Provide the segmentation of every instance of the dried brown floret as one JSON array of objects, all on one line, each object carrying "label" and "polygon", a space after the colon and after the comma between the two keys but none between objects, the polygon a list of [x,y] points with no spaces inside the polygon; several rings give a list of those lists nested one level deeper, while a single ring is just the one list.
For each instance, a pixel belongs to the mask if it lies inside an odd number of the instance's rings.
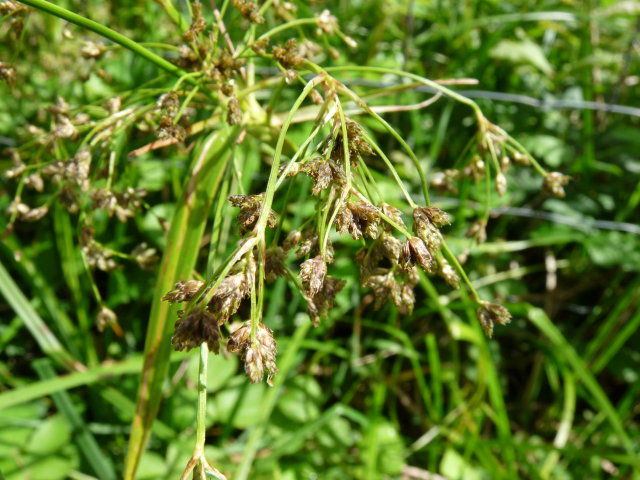
[{"label": "dried brown floret", "polygon": [[249,271],[244,271],[246,272],[229,275],[222,281],[214,291],[211,299],[208,304],[208,308],[219,325],[227,322],[231,315],[235,314],[239,308],[242,300],[249,295],[251,279],[247,279]]},{"label": "dried brown floret", "polygon": [[302,233],[298,230],[293,230],[288,233],[283,242],[282,247],[285,253],[298,245],[302,239]]},{"label": "dried brown floret", "polygon": [[[378,237],[380,224],[379,209],[373,205],[363,202],[348,202],[338,214],[336,221],[336,228],[341,233],[345,233],[345,229],[355,240],[359,238],[363,235],[374,239]],[[340,223],[337,222],[339,217]]]},{"label": "dried brown floret", "polygon": [[163,296],[162,299],[171,303],[181,303],[190,301],[202,289],[204,282],[197,280],[180,280],[175,284],[173,289]]},{"label": "dried brown floret", "polygon": [[306,163],[299,170],[310,176],[313,180],[312,194],[315,195],[319,194],[322,190],[328,187],[331,183],[333,174],[330,164],[321,157],[318,157]]},{"label": "dried brown floret", "polygon": [[301,66],[304,62],[304,58],[299,55],[297,48],[297,43],[295,39],[288,39],[286,42],[284,47],[276,46],[273,47],[273,57],[287,70]]},{"label": "dried brown floret", "polygon": [[227,122],[231,125],[239,125],[242,121],[242,111],[240,108],[239,100],[235,97],[231,97],[227,104]]},{"label": "dried brown floret", "polygon": [[355,259],[356,264],[359,266],[361,279],[365,282],[367,278],[374,274],[380,260],[380,248],[375,248],[363,247],[356,252]]},{"label": "dried brown floret", "polygon": [[197,38],[200,33],[206,29],[206,21],[202,14],[203,9],[202,4],[198,1],[192,2],[192,22],[188,30],[184,32],[183,37],[185,41],[190,42],[194,42]]},{"label": "dried brown floret", "polygon": [[413,311],[414,306],[415,302],[415,295],[412,287],[406,284],[397,284],[396,288],[392,289],[391,294],[391,298],[394,304],[397,308],[399,313],[403,315],[410,315]]},{"label": "dried brown floret", "polygon": [[[364,131],[358,123],[350,119],[346,119],[347,141],[350,161],[355,165],[358,156],[375,155],[369,144],[364,138]],[[336,121],[334,127],[337,131],[331,154],[332,159],[344,162],[344,150],[342,130],[340,126],[340,118],[336,116]]]},{"label": "dried brown floret", "polygon": [[143,242],[138,244],[131,253],[131,256],[136,263],[142,268],[146,270],[150,269],[158,263],[159,259],[158,253],[156,249],[148,246],[147,242]]},{"label": "dried brown floret", "polygon": [[292,85],[296,81],[297,75],[296,71],[291,69],[287,69],[284,73],[284,78],[286,82],[288,85]]},{"label": "dried brown floret", "polygon": [[94,232],[92,228],[88,227],[84,227],[81,231],[79,241],[83,255],[90,269],[98,268],[100,270],[107,272],[111,271],[116,268],[117,265],[113,259],[113,252],[97,242],[94,237]]},{"label": "dried brown floret", "polygon": [[237,8],[242,16],[250,22],[257,24],[261,24],[265,22],[264,18],[259,12],[259,7],[253,2],[248,2],[245,0],[233,0],[232,2],[233,6]]},{"label": "dried brown floret", "polygon": [[255,341],[251,341],[251,322],[245,322],[242,326],[231,334],[228,341],[228,350],[231,352],[240,352],[240,354],[245,366],[245,371],[252,383],[257,383],[261,382],[266,374],[266,381],[268,385],[273,386],[272,377],[276,375],[277,371],[276,360],[277,347],[271,329],[262,324],[257,325],[255,336]]},{"label": "dried brown floret", "polygon": [[35,222],[43,218],[48,212],[48,206],[44,205],[44,206],[34,208],[25,213],[20,215],[19,219],[26,222]]},{"label": "dried brown floret", "polygon": [[279,168],[278,175],[281,176],[286,173],[286,178],[292,177],[298,174],[301,170],[300,163],[296,162],[282,162]]},{"label": "dried brown floret", "polygon": [[4,172],[4,177],[10,179],[15,178],[23,174],[26,167],[20,156],[19,152],[14,148],[6,148],[1,153],[7,157],[11,157],[13,166]]},{"label": "dried brown floret", "polygon": [[382,235],[382,236],[378,244],[381,252],[385,257],[393,263],[398,263],[402,249],[402,242],[390,234],[386,233]]},{"label": "dried brown floret", "polygon": [[[300,258],[309,255],[316,255],[320,253],[319,236],[312,231],[306,230],[301,235],[296,252],[296,257]],[[334,253],[333,246],[330,240],[328,239],[324,254],[325,261],[332,262]]]},{"label": "dried brown floret", "polygon": [[357,224],[352,211],[345,205],[339,209],[336,215],[335,221],[335,225],[336,229],[339,233],[343,234],[347,233],[357,240],[362,237],[362,232]]},{"label": "dried brown floret", "polygon": [[326,34],[330,35],[334,34],[337,29],[338,31],[338,25],[337,18],[331,14],[330,10],[326,9],[316,16],[316,20],[319,28]]},{"label": "dried brown floret", "polygon": [[219,326],[212,314],[205,309],[199,309],[188,313],[183,317],[178,319],[175,324],[175,330],[171,342],[177,351],[188,350],[201,346],[205,342],[211,351],[217,354],[219,353],[219,344],[221,335]]},{"label": "dried brown floret", "polygon": [[442,193],[447,192],[451,193],[456,194],[458,193],[458,189],[455,183],[461,173],[457,170],[453,169],[448,169],[441,172],[434,172],[431,176],[429,183],[431,187],[435,188]]},{"label": "dried brown floret", "polygon": [[321,289],[323,285],[327,270],[326,264],[320,255],[315,257],[304,262],[300,265],[300,277],[306,293],[310,296],[315,296]]},{"label": "dried brown floret", "polygon": [[417,265],[425,271],[429,273],[433,273],[434,260],[425,243],[421,238],[413,236],[415,237],[409,237],[405,243],[402,250],[399,265],[405,270],[409,270],[413,265]]},{"label": "dried brown floret", "polygon": [[15,69],[11,64],[4,62],[0,62],[0,80],[5,80],[10,87],[12,86],[16,78],[16,73]]},{"label": "dried brown floret", "polygon": [[414,211],[414,217],[416,216],[416,212],[422,214],[428,218],[435,226],[440,228],[445,225],[449,225],[451,222],[449,217],[447,213],[440,209],[432,206],[426,207],[417,207]]},{"label": "dried brown floret", "polygon": [[269,37],[266,37],[258,39],[251,45],[252,50],[256,53],[260,55],[264,55],[265,54],[270,42]]},{"label": "dried brown floret", "polygon": [[246,64],[244,58],[235,58],[233,54],[226,48],[220,53],[220,57],[212,61],[212,70],[208,74],[212,77],[219,77],[220,80],[228,80],[232,78],[241,71],[242,67]]},{"label": "dried brown floret", "polygon": [[567,185],[571,178],[558,172],[548,172],[544,177],[543,184],[543,188],[545,192],[556,197],[561,198],[565,198],[565,192],[563,187]]},{"label": "dried brown floret", "polygon": [[[241,230],[243,234],[251,230],[255,227],[260,215],[264,194],[260,194],[256,195],[233,195],[229,197],[229,200],[233,206],[241,208],[240,212],[237,217]],[[277,223],[276,213],[272,210],[270,210],[267,220],[267,228],[274,228]]]},{"label": "dried brown floret", "polygon": [[24,178],[24,184],[25,186],[34,190],[41,193],[44,189],[44,182],[42,176],[38,173],[34,173],[29,175]]},{"label": "dried brown floret", "polygon": [[462,170],[462,174],[464,177],[473,179],[474,182],[477,182],[484,177],[486,170],[485,163],[479,155],[474,155],[474,156],[466,167]]},{"label": "dried brown floret", "polygon": [[523,166],[530,166],[531,164],[530,158],[527,155],[520,152],[514,152],[513,155],[513,161]]},{"label": "dried brown floret", "polygon": [[91,42],[87,42],[86,44],[81,47],[80,52],[83,58],[88,59],[97,59],[101,57],[104,53],[106,49],[104,45],[100,43]]},{"label": "dried brown floret", "polygon": [[172,116],[165,114],[167,115],[162,115],[157,129],[156,130],[156,135],[161,139],[174,139],[180,141],[184,141],[186,137],[186,129],[180,124],[175,124]]},{"label": "dried brown floret", "polygon": [[157,102],[157,105],[167,113],[170,117],[174,117],[178,110],[180,106],[180,102],[179,97],[177,91],[171,90],[160,97]]},{"label": "dried brown floret", "polygon": [[456,272],[447,260],[442,256],[438,261],[438,273],[446,282],[450,286],[455,289],[458,289],[460,286],[460,279]]},{"label": "dried brown floret", "polygon": [[318,326],[321,318],[326,317],[329,311],[334,305],[336,296],[342,289],[346,283],[345,281],[330,276],[326,276],[323,283],[322,288],[314,297],[306,296],[307,304],[307,311],[315,327]]},{"label": "dried brown floret", "polygon": [[[402,218],[402,212],[397,208],[385,203],[384,202],[381,206],[382,213],[395,223],[397,225],[404,228],[406,227]],[[384,224],[386,230],[390,230],[391,226],[385,222]]]},{"label": "dried brown floret", "polygon": [[372,288],[374,300],[374,309],[379,310],[387,301],[391,300],[397,308],[400,314],[406,315],[412,313],[415,300],[415,296],[413,290],[413,284],[410,278],[402,279],[395,276],[393,271],[389,269],[378,269],[373,272],[375,273],[364,280],[363,286]]},{"label": "dried brown floret", "polygon": [[475,238],[478,244],[485,243],[487,235],[486,229],[487,223],[485,219],[479,219],[473,223],[469,228],[465,235],[468,238]]},{"label": "dried brown floret", "polygon": [[435,207],[419,207],[414,209],[413,214],[413,232],[424,241],[430,251],[434,254],[441,247],[442,241],[442,236],[435,222],[441,225],[449,223],[447,214]]},{"label": "dried brown floret", "polygon": [[329,159],[329,164],[331,168],[332,172],[332,177],[334,184],[342,187],[347,185],[347,178],[345,172],[341,163],[339,163],[332,159]]},{"label": "dried brown floret", "polygon": [[265,280],[268,282],[273,282],[278,277],[287,275],[284,263],[285,261],[285,254],[282,247],[276,247],[266,250],[265,267]]},{"label": "dried brown floret", "polygon": [[117,323],[117,317],[114,311],[103,305],[98,313],[96,317],[96,326],[99,332],[103,332],[106,326],[108,325]]},{"label": "dried brown floret", "polygon": [[477,310],[477,316],[481,326],[488,337],[492,336],[494,324],[497,323],[501,325],[505,325],[509,323],[511,318],[511,314],[506,308],[501,305],[484,301]]},{"label": "dried brown floret", "polygon": [[[193,71],[201,71],[203,68],[202,62],[208,55],[209,45],[205,42],[199,42],[195,43],[191,42],[191,46],[183,45],[179,51],[179,57],[176,61],[177,65],[186,70]],[[212,72],[207,71],[207,76],[212,77]],[[220,72],[216,70],[218,76]],[[220,81],[220,78],[215,79]],[[213,64],[216,61],[212,61]]]},{"label": "dried brown floret", "polygon": [[373,274],[364,279],[363,286],[372,289],[374,300],[374,309],[377,310],[382,307],[389,298],[393,289],[399,289],[401,288],[394,276],[388,269],[376,269],[379,271],[372,272]]},{"label": "dried brown floret", "polygon": [[15,198],[9,205],[6,210],[6,213],[11,216],[15,216],[18,220],[26,222],[34,222],[43,218],[48,212],[48,206],[45,205],[40,207],[34,208],[29,207],[27,204],[21,202],[19,198]]}]

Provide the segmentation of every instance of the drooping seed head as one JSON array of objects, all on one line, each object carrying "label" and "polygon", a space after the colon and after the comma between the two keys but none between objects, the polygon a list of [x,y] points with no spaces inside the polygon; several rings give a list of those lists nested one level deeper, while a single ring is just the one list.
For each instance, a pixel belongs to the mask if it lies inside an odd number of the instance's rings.
[{"label": "drooping seed head", "polygon": [[544,177],[543,184],[543,188],[545,192],[556,197],[561,198],[565,198],[565,192],[563,187],[567,185],[571,178],[562,174],[558,172],[548,172]]},{"label": "drooping seed head", "polygon": [[162,299],[171,303],[179,303],[189,301],[200,291],[204,284],[204,282],[197,280],[180,280],[175,284],[173,289],[163,296]]},{"label": "drooping seed head", "polygon": [[494,324],[506,325],[510,322],[511,316],[510,312],[506,308],[501,305],[484,301],[477,310],[477,316],[481,326],[488,337],[491,337],[493,332]]},{"label": "drooping seed head", "polygon": [[217,354],[219,350],[220,331],[219,326],[213,315],[205,309],[196,309],[181,318],[179,318],[175,325],[175,330],[171,342],[177,351],[188,350],[198,347],[206,342],[210,350]]},{"label": "drooping seed head", "polygon": [[317,256],[302,263],[300,267],[300,278],[307,294],[311,296],[314,296],[322,289],[327,270],[326,264],[320,255]]}]

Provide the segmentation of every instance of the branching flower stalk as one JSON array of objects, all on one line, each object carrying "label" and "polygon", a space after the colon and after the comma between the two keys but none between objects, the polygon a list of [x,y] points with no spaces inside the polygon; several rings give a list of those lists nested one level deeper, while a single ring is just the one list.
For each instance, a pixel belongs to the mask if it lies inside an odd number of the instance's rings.
[{"label": "branching flower stalk", "polygon": [[[38,221],[56,198],[78,219],[82,255],[100,311],[97,320],[118,330],[117,317],[109,310],[95,284],[92,269],[113,270],[117,260],[131,260],[147,268],[155,255],[143,246],[130,253],[120,252],[97,239],[91,222],[96,209],[123,223],[147,206],[146,192],[132,187],[123,190],[121,142],[134,127],[157,136],[128,154],[132,158],[174,145],[187,152],[193,140],[198,153],[183,187],[183,204],[171,236],[185,248],[197,249],[207,217],[196,219],[197,195],[210,186],[221,197],[209,199],[215,216],[205,276],[192,273],[198,255],[190,250],[188,272],[177,267],[182,251],[172,252],[170,245],[164,255],[173,255],[170,272],[182,275],[170,280],[159,278],[158,289],[178,280],[171,291],[155,296],[181,306],[170,343],[178,350],[199,349],[198,398],[195,450],[180,479],[224,476],[204,458],[207,360],[210,351],[218,354],[229,320],[246,314],[240,305],[248,300],[250,314],[228,332],[226,351],[239,353],[250,381],[272,384],[276,373],[276,343],[271,329],[263,322],[266,283],[284,276],[307,303],[307,312],[314,326],[327,317],[346,281],[331,276],[335,251],[332,231],[356,239],[361,246],[354,256],[362,286],[374,293],[374,309],[390,303],[401,314],[411,314],[416,302],[414,288],[425,275],[438,275],[454,289],[464,284],[476,305],[478,322],[489,337],[495,325],[509,323],[510,315],[504,306],[483,301],[440,230],[451,223],[449,215],[431,203],[429,184],[453,190],[460,177],[484,182],[485,214],[469,230],[479,243],[486,237],[492,180],[500,196],[508,189],[505,173],[511,162],[532,166],[542,177],[545,192],[562,197],[569,178],[555,172],[547,172],[516,140],[486,118],[476,103],[433,80],[395,69],[363,66],[320,67],[303,53],[294,37],[270,47],[268,42],[284,32],[315,25],[320,35],[335,35],[348,45],[353,43],[328,10],[314,17],[288,20],[256,37],[256,26],[262,24],[271,0],[260,5],[242,0],[230,3],[250,25],[242,42],[226,28],[224,18],[230,2],[225,0],[219,9],[212,3],[213,25],[208,25],[201,2],[187,2],[189,21],[169,2],[158,2],[180,29],[182,47],[161,45],[177,57],[173,63],[111,29],[43,0],[23,2],[93,31],[148,60],[167,73],[134,92],[125,92],[102,106],[87,106],[80,121],[62,99],[52,110],[52,132],[36,132],[32,140],[15,150],[14,166],[5,176],[18,179],[14,201],[7,210],[10,228],[18,221]],[[426,167],[402,136],[381,114],[427,107],[444,96],[471,108],[478,130],[465,147],[453,168],[437,175]],[[252,194],[242,160],[234,155],[249,138],[273,159],[263,193]],[[372,134],[354,119],[357,114],[371,117],[405,152],[420,180],[409,183]],[[334,76],[344,72],[395,75],[411,82],[371,92],[363,92]],[[305,218],[299,212],[291,225],[287,215],[297,174],[311,178],[312,187],[302,198],[312,198],[316,213]],[[369,100],[422,85],[433,88],[435,95],[415,105],[371,106]],[[126,477],[132,478],[154,414],[136,417],[134,428]],[[158,300],[151,315],[159,331],[149,334],[147,356],[152,359],[162,344],[169,308]],[[141,389],[139,405],[157,410],[162,383],[161,367]],[[373,157],[380,159],[397,193],[387,199],[375,181]],[[31,189],[41,192],[44,179],[52,184],[54,192],[40,207],[32,208],[23,200]],[[237,219],[239,237],[232,252],[221,260],[234,238],[230,222],[224,222],[227,194],[232,207],[240,209]],[[294,123],[313,122],[306,139],[296,146],[290,131]],[[284,113],[277,112],[290,85],[304,87]],[[281,73],[256,80],[258,59],[276,68]],[[23,162],[20,155],[39,143],[47,157],[40,153]],[[187,241],[176,232],[195,225],[201,233]],[[289,181],[281,209],[275,194]],[[255,93],[270,89],[270,99],[262,104]],[[104,46],[91,49],[95,57],[114,47]],[[200,139],[198,135],[215,129],[220,133]],[[215,167],[218,174],[204,177],[202,172]],[[193,111],[205,112],[191,125]],[[293,257],[298,263],[298,271],[288,264]],[[168,83],[168,73],[177,78]]]}]

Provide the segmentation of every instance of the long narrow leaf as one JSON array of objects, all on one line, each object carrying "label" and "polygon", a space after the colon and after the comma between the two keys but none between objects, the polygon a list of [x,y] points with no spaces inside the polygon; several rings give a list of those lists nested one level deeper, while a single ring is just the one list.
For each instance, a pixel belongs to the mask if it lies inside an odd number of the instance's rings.
[{"label": "long narrow leaf", "polygon": [[[53,400],[61,414],[63,415],[71,427],[74,434],[75,440],[80,450],[100,480],[116,480],[116,474],[112,464],[107,459],[101,451],[99,446],[95,438],[82,418],[67,392],[62,391],[52,394]],[[34,363],[34,367],[42,379],[56,379],[56,374],[48,359],[41,359]]]},{"label": "long narrow leaf", "polygon": [[176,281],[191,277],[212,201],[218,191],[231,151],[230,147],[235,140],[239,130],[232,128],[225,128],[209,136],[195,154],[191,175],[188,177],[171,224],[168,236],[167,247],[163,257],[154,293],[145,345],[145,357],[135,416],[132,425],[124,476],[125,480],[133,480],[160,404],[163,383],[166,377],[169,363],[171,328],[178,308],[160,300]]},{"label": "long narrow leaf", "polygon": [[2,263],[0,263],[0,291],[6,300],[20,318],[31,333],[42,350],[45,353],[62,365],[69,369],[75,369],[82,368],[80,364],[74,360],[71,356],[64,348],[57,338],[44,322],[14,281]]},{"label": "long narrow leaf", "polygon": [[582,359],[560,331],[551,321],[543,310],[530,306],[526,306],[527,315],[531,322],[552,342],[559,359],[566,360],[590,394],[587,399],[597,409],[605,414],[627,453],[631,455],[637,455],[632,441],[628,435],[616,410],[603,390]]}]

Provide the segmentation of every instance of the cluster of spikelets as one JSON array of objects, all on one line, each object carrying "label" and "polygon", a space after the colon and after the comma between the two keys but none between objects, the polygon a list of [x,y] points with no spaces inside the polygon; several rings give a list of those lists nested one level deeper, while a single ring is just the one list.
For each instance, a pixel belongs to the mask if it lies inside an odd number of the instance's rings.
[{"label": "cluster of spikelets", "polygon": [[[176,350],[190,350],[206,343],[211,351],[218,355],[222,336],[220,327],[229,321],[229,318],[237,312],[243,299],[249,297],[251,289],[250,284],[255,281],[256,265],[251,256],[247,256],[249,260],[237,263],[234,271],[224,278],[211,293],[207,288],[204,282],[196,280],[180,281],[162,299],[173,303],[194,302],[210,293],[208,302],[204,305],[197,305],[193,308],[179,311],[174,333],[171,340]],[[270,329],[260,322],[253,330],[250,321],[245,322],[228,337],[227,350],[241,354],[247,374],[252,382],[261,382],[266,373],[267,381],[271,385],[271,379],[276,373],[276,344]]]},{"label": "cluster of spikelets", "polygon": [[[318,155],[284,165],[278,170],[281,177],[309,176],[312,181],[311,193],[318,199],[318,210],[328,211],[326,229],[311,228],[306,221],[300,229],[289,232],[281,243],[259,254],[254,245],[230,266],[229,272],[213,283],[190,280],[179,282],[163,299],[176,303],[186,303],[176,323],[172,342],[177,350],[189,350],[205,343],[218,354],[223,335],[221,329],[238,310],[245,299],[255,301],[256,284],[285,276],[295,285],[307,304],[307,311],[315,326],[332,308],[346,281],[329,275],[329,266],[334,260],[334,250],[328,233],[333,227],[339,233],[364,240],[364,245],[355,255],[362,287],[371,289],[376,310],[390,302],[403,314],[412,314],[415,302],[414,289],[420,278],[419,271],[440,276],[453,288],[459,288],[461,268],[457,261],[453,267],[442,252],[443,238],[441,229],[450,223],[449,215],[435,206],[411,206],[412,227],[408,228],[399,209],[384,202],[375,205],[355,184],[359,164],[375,154],[358,122],[335,115],[331,132],[316,148]],[[78,213],[84,197],[91,199],[91,208],[104,210],[124,223],[143,207],[144,190],[130,188],[118,193],[109,188],[92,188],[90,176],[94,152],[81,148],[73,158],[48,162],[45,167],[35,171],[28,169],[18,156],[14,156],[14,166],[5,176],[22,179],[23,185],[42,192],[45,179],[58,186],[57,197],[71,213]],[[243,114],[235,86],[244,74],[245,60],[230,46],[213,48],[223,31],[207,28],[200,2],[193,2],[192,24],[182,37],[185,42],[175,63],[187,70],[201,72],[209,85],[220,94],[219,99],[230,125],[242,124]],[[470,178],[477,181],[490,173],[483,158],[494,158],[495,188],[501,196],[507,187],[506,172],[512,162],[529,165],[534,159],[509,145],[499,128],[487,122],[482,125],[478,153],[461,170],[447,170],[433,174],[429,181],[436,188],[455,191],[458,179]],[[151,124],[159,139],[181,142],[189,135],[189,114],[181,103],[180,92],[172,90],[160,97],[154,109],[123,109],[118,97],[105,106],[109,113],[93,143],[103,145],[127,115],[141,115],[139,125]],[[276,346],[271,330],[260,321],[261,315],[252,303],[252,319],[230,334],[226,350],[239,353],[244,361],[246,371],[252,381],[270,380],[276,372],[275,360]],[[240,209],[237,219],[240,232],[247,239],[254,235],[261,218],[265,219],[263,226],[271,229],[277,225],[276,214],[270,208],[265,212],[265,193],[256,195],[234,195],[229,198],[231,205]],[[269,40],[266,36],[249,45],[255,53],[277,62],[289,84],[299,78],[297,70],[306,63],[305,55],[295,39],[290,39],[282,46],[274,45],[268,54]],[[38,132],[46,145],[64,139],[76,141],[80,126],[89,125],[88,118],[73,116],[65,101],[51,108],[53,126],[50,132]],[[88,224],[82,228],[80,242],[88,268],[109,271],[117,266],[113,252],[94,239],[92,226]],[[479,301],[478,319],[485,332],[491,336],[495,324],[507,324],[511,316],[503,306]],[[13,220],[37,221],[48,213],[48,204],[32,209],[17,197],[7,210]],[[562,198],[568,178],[558,172],[543,172],[545,192]],[[265,22],[254,2],[234,0],[233,5],[247,21],[256,24]],[[353,41],[341,33],[333,16],[325,11],[316,18],[319,30],[327,34],[339,34],[348,44]],[[145,269],[157,260],[155,252],[142,244],[130,255]],[[336,91],[329,86],[325,90],[325,98],[314,88],[310,93],[311,102],[320,105],[335,101]],[[486,220],[481,219],[470,226],[469,234],[481,242],[486,236]],[[102,306],[98,320],[99,326],[117,324],[114,313]],[[99,58],[105,51],[100,45],[87,45],[83,52],[84,58]],[[1,63],[0,78],[11,82],[16,74],[10,65]],[[298,274],[289,265],[292,259],[299,263]]]},{"label": "cluster of spikelets", "polygon": [[[282,165],[279,171],[281,177],[309,176],[312,180],[311,193],[318,199],[317,211],[328,209],[329,227],[356,240],[364,239],[364,246],[357,251],[355,260],[359,268],[361,285],[373,293],[375,310],[390,302],[403,314],[411,314],[416,300],[414,290],[421,273],[439,275],[453,288],[459,288],[461,279],[442,251],[444,239],[441,229],[451,223],[448,214],[436,206],[415,206],[411,212],[412,221],[411,230],[406,226],[402,210],[383,202],[376,206],[355,187],[358,161],[375,154],[364,138],[362,128],[353,120],[345,119],[346,143],[342,137],[343,130],[340,117],[336,114],[330,136],[318,145],[316,154],[301,161]],[[264,269],[255,267],[260,260],[252,247],[224,278],[211,286],[204,282],[192,280],[179,282],[163,299],[176,303],[185,302],[186,308],[180,311],[172,342],[178,350],[190,349],[206,343],[213,352],[219,352],[222,337],[221,328],[239,310],[242,299],[250,299],[256,290],[257,272],[261,271],[267,283],[280,276],[289,279],[306,301],[308,314],[315,326],[334,307],[336,296],[347,282],[329,275],[329,266],[334,260],[334,249],[327,231],[306,226],[299,230],[291,230],[280,243],[264,252]],[[276,346],[271,330],[259,321],[249,320],[230,334],[226,343],[228,351],[240,353],[248,376],[254,382],[260,381],[266,376],[268,383],[276,372],[275,360]],[[229,197],[230,204],[239,209],[237,223],[244,242],[255,237],[260,219],[264,214],[266,227],[273,228],[278,224],[275,212],[265,210],[265,193],[256,195],[236,195]],[[479,323],[487,334],[491,335],[495,324],[509,323],[510,314],[503,306],[481,301],[477,312]],[[291,260],[298,262],[299,270],[297,275],[289,265]]]}]

